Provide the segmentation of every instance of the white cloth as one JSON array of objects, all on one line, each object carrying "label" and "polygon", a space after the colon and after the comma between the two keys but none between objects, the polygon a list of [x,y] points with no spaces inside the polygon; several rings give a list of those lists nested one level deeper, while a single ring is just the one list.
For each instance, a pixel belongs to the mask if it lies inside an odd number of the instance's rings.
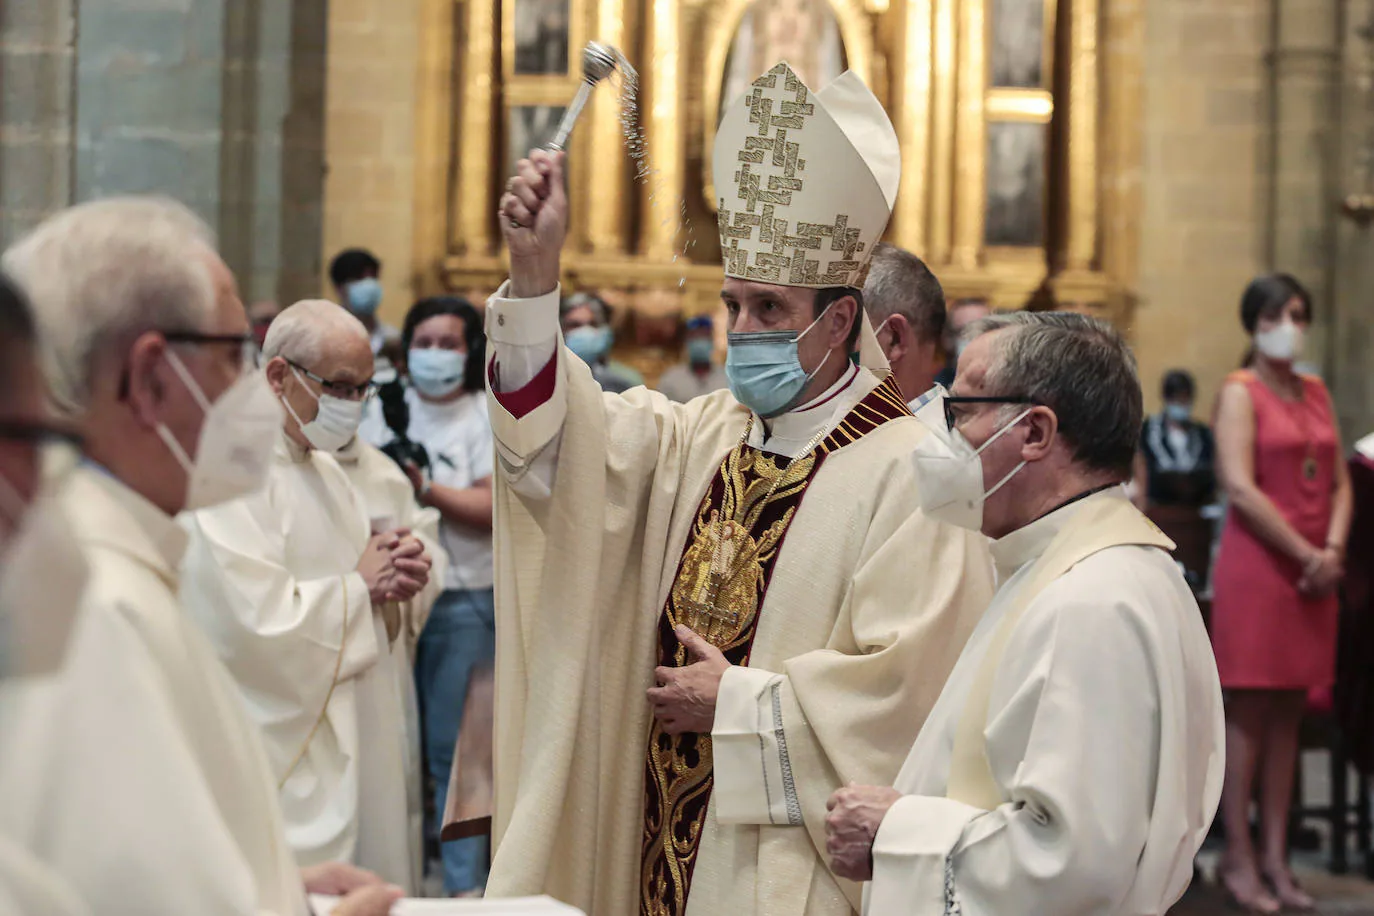
[{"label": "white cloth", "polygon": [[91,562],[92,578],[63,671],[50,679],[6,682],[0,689],[0,731],[7,752],[0,753],[0,833],[20,844],[65,881],[94,912],[116,916],[229,916],[305,914],[307,906],[299,872],[290,854],[259,730],[248,718],[233,683],[200,632],[186,616],[176,596],[177,568],[186,536],[170,517],[102,471],[83,468],[74,474],[62,499]]},{"label": "white cloth", "polygon": [[693,399],[729,387],[729,381],[722,367],[713,363],[705,374],[698,374],[690,364],[685,363],[669,367],[660,377],[657,389],[671,400],[680,403],[685,403]]},{"label": "white cloth", "polygon": [[[490,407],[499,460],[495,486],[497,564],[496,855],[487,889],[492,897],[548,893],[596,914],[628,913],[638,906],[648,707],[659,621],[706,487],[743,433],[751,414],[724,391],[679,406],[644,388],[613,396],[600,392],[585,365],[558,346],[557,291],[535,300],[491,299],[486,316],[495,391],[521,389],[556,356],[554,389],[519,420],[497,402]],[[891,781],[964,638],[991,596],[991,567],[983,538],[929,521],[919,513],[910,453],[924,432],[915,420],[899,417],[828,457],[809,485],[769,579],[747,668],[732,670],[722,683],[713,733],[715,780],[690,889],[689,915],[722,912],[785,916],[847,914],[859,904],[858,888],[831,875],[823,857],[825,800],[844,780],[880,777]],[[786,458],[796,455],[880,384],[870,369],[850,367],[830,391],[766,425],[755,417],[750,444]],[[784,809],[769,802],[780,784]]]},{"label": "white cloth", "polygon": [[93,912],[59,877],[52,873],[30,854],[7,838],[0,836],[0,914],[7,916],[89,916]]},{"label": "white cloth", "polygon": [[385,422],[381,397],[373,396],[365,402],[362,420],[359,427],[357,437],[375,447],[380,447],[393,439],[394,435]]},{"label": "white cloth", "polygon": [[[466,393],[454,401],[439,403],[427,402],[412,388],[405,391],[410,413],[409,438],[424,447],[430,456],[432,482],[455,489],[469,489],[479,481],[488,479],[493,475],[494,446],[485,392]],[[487,589],[493,586],[493,550],[490,530],[478,530],[447,519],[441,519],[440,538],[449,561],[444,586],[450,589]]]},{"label": "white cloth", "polygon": [[406,653],[388,645],[382,615],[374,612],[366,583],[354,569],[371,535],[367,508],[333,457],[316,450],[302,450],[281,433],[267,487],[259,495],[187,515],[182,520],[192,535],[183,568],[183,598],[238,683],[251,717],[261,726],[277,783],[291,846],[302,866],[337,860],[358,864],[409,890],[412,882],[405,793],[404,713],[397,693],[394,666],[406,666]]},{"label": "white cloth", "polygon": [[1374,434],[1370,434],[1357,441],[1354,446],[1355,451],[1366,458],[1374,461]]},{"label": "white cloth", "polygon": [[[404,652],[406,658],[387,662],[402,709],[405,726],[402,761],[405,773],[406,807],[409,819],[406,837],[409,847],[409,863],[413,887],[420,887],[424,863],[423,834],[424,812],[418,703],[413,672],[416,642],[443,587],[448,562],[439,541],[439,515],[437,510],[421,507],[416,501],[409,479],[392,460],[372,446],[356,438],[335,456],[366,508],[374,532],[407,528],[424,544],[433,564],[427,586],[410,601],[399,606],[403,638],[389,650],[392,654]],[[389,792],[362,796],[365,802],[369,797],[388,807],[393,802]],[[392,723],[383,720],[376,731],[384,734]],[[378,816],[387,816],[385,808]]]},{"label": "white cloth", "polygon": [[[1192,873],[1192,859],[1217,807],[1223,772],[1224,728],[1220,688],[1210,645],[1195,602],[1169,555],[1155,548],[1119,545],[1092,555],[1046,587],[1029,605],[1013,631],[992,687],[985,736],[992,776],[1008,802],[988,812],[946,797],[956,727],[991,640],[1030,568],[1065,524],[1088,503],[1084,499],[1003,538],[991,547],[1002,586],[968,642],[894,784],[904,795],[886,815],[874,843],[875,874],[865,899],[867,916],[933,916],[961,911],[966,914],[1163,914],[1186,888]],[[1124,499],[1119,490],[1091,499]]]}]

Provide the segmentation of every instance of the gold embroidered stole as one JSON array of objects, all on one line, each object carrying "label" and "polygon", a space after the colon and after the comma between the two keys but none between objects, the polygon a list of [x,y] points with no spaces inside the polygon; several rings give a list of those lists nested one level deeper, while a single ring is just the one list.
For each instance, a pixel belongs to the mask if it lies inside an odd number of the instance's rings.
[{"label": "gold embroidered stole", "polygon": [[[674,634],[676,624],[685,624],[719,648],[732,665],[747,665],[769,580],[779,552],[806,491],[827,455],[856,441],[891,420],[911,414],[894,381],[889,377],[857,404],[815,449],[788,464],[741,442],[726,457],[703,497],[659,624],[658,666],[681,667],[688,664],[688,655]],[[640,913],[644,916],[683,916],[713,782],[711,735],[702,734],[667,735],[656,720],[652,723],[646,751],[644,824]]]}]

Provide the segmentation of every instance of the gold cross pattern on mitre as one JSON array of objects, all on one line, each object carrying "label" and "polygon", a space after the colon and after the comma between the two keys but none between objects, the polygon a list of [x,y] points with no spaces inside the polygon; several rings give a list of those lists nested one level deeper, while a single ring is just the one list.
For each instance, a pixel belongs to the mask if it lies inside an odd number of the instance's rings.
[{"label": "gold cross pattern on mitre", "polygon": [[862,287],[872,252],[890,218],[900,179],[900,152],[897,135],[880,103],[856,74],[849,70],[819,92],[813,93],[784,61],[759,78],[724,114],[714,141],[713,166],[719,201],[719,229],[726,275],[731,277],[780,285],[813,288]]}]

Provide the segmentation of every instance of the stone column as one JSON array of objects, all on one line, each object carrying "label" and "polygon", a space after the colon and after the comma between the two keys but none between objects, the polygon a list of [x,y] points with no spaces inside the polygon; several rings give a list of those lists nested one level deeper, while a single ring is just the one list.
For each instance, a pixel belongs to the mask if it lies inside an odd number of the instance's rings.
[{"label": "stone column", "polygon": [[8,0],[0,5],[0,248],[6,247],[47,214],[68,204],[72,197],[73,152],[72,148],[75,17],[74,0]]}]

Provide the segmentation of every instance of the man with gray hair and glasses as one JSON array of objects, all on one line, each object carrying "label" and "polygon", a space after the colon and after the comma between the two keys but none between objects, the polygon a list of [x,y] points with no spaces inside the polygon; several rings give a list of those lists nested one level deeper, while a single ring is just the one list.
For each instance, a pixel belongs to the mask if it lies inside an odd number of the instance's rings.
[{"label": "man with gray hair and glasses", "polygon": [[[178,600],[179,568],[187,538],[173,516],[252,493],[265,482],[280,410],[256,366],[256,350],[232,274],[215,251],[213,234],[195,215],[170,199],[118,198],[77,206],[49,218],[3,255],[3,268],[31,298],[43,342],[50,393],[84,440],[82,466],[69,476],[60,496],[91,573],[61,670],[42,680],[4,686],[0,699],[0,833],[23,844],[42,864],[61,875],[93,913],[144,915],[304,916],[307,890],[337,894],[355,890],[335,914],[385,914],[400,893],[359,869],[331,864],[301,872],[291,856],[259,729],[249,720],[231,679]],[[65,581],[53,579],[48,596],[59,604]]]},{"label": "man with gray hair and glasses", "polygon": [[865,913],[874,916],[945,914],[1129,914],[1165,912],[1182,894],[1219,799],[1223,767],[1223,719],[1218,676],[1196,603],[1169,551],[1173,545],[1124,497],[1143,413],[1134,359],[1121,337],[1105,324],[1077,314],[1018,314],[986,318],[969,327],[952,394],[938,391],[917,415],[935,434],[921,441],[914,458],[925,513],[990,536],[1000,585],[915,742],[894,788],[854,786],[838,791],[829,802],[828,847],[836,874],[872,882],[865,893]]}]

